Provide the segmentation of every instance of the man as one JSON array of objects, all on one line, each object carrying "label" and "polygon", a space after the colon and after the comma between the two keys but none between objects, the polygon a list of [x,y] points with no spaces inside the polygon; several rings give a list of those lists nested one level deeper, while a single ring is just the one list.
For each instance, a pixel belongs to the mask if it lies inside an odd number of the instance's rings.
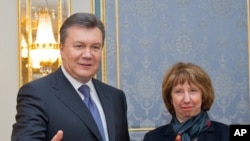
[{"label": "man", "polygon": [[[125,95],[123,91],[110,86],[94,78],[101,60],[102,49],[104,44],[105,34],[103,23],[92,14],[84,13],[77,13],[70,16],[63,24],[60,30],[60,50],[62,61],[61,67],[53,73],[47,76],[24,85],[19,90],[17,98],[17,107],[16,122],[13,126],[11,141],[19,140],[24,141],[30,140],[35,141],[49,140],[56,141],[62,140],[69,141],[129,141],[129,137],[127,119],[127,107]],[[86,102],[87,96],[79,88],[83,85],[87,86],[90,90],[91,103],[93,103],[97,109],[99,116],[93,115]],[[95,121],[95,117],[100,117],[100,124]]]}]

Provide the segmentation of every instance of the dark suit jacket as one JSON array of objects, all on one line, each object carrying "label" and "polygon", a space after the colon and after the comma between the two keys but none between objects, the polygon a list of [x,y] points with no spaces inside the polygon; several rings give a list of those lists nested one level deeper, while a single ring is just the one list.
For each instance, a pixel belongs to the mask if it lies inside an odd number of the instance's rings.
[{"label": "dark suit jacket", "polygon": [[[198,138],[198,141],[229,141],[229,133],[230,131],[229,126],[225,125],[225,124],[214,121],[213,122],[212,120],[211,125],[208,129],[208,130],[200,134]],[[145,134],[143,141],[175,141],[175,137],[173,129],[171,125],[169,124],[167,124],[167,125],[159,127]]]},{"label": "dark suit jacket", "polygon": [[[21,87],[18,93],[17,100],[17,111],[16,118],[17,122],[13,126],[11,138],[12,141],[50,141],[60,128],[64,132],[63,139],[65,141],[101,141],[102,139],[94,120],[87,108],[78,94],[71,84],[63,74],[60,67],[57,71],[43,78],[36,80]],[[93,78],[93,83],[98,95],[106,117],[107,127],[109,137],[109,141],[129,141],[127,118],[127,109],[126,98],[124,92],[120,90],[105,84]]]}]

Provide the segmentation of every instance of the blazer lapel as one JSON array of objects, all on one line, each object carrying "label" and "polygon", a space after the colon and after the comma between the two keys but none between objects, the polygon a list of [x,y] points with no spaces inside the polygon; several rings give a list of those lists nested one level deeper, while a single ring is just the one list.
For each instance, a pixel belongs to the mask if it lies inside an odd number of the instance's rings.
[{"label": "blazer lapel", "polygon": [[77,115],[80,119],[93,133],[99,140],[102,140],[101,136],[93,118],[92,117],[92,116],[88,109],[74,88],[71,84],[63,74],[60,68],[56,73],[57,74],[54,82],[53,83],[53,87],[57,90],[56,95],[70,110]]},{"label": "blazer lapel", "polygon": [[[115,114],[114,116],[113,108],[112,97],[110,93],[107,93],[108,90],[107,89],[104,84],[95,79],[93,79],[93,83],[95,87],[96,91],[98,95],[104,112],[106,120],[108,133],[109,137],[109,141],[115,141],[115,125],[114,121]],[[105,89],[105,93],[104,91]]]}]

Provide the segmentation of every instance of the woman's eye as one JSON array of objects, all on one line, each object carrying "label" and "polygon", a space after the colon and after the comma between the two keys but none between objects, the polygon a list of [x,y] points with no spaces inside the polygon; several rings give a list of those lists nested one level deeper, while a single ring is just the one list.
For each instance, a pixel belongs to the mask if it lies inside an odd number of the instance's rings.
[{"label": "woman's eye", "polygon": [[191,89],[190,92],[192,94],[197,94],[199,90],[200,89]]},{"label": "woman's eye", "polygon": [[191,92],[196,92],[198,90],[194,89],[191,89]]},{"label": "woman's eye", "polygon": [[179,95],[183,93],[182,92],[181,90],[177,90],[176,89],[175,94]]}]

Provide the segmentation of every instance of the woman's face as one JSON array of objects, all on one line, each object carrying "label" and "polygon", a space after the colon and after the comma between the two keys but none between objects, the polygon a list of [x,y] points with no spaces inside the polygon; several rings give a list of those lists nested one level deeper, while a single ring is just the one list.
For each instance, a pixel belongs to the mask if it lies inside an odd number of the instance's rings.
[{"label": "woman's face", "polygon": [[180,121],[178,122],[183,122],[197,115],[201,112],[202,98],[202,92],[199,88],[192,84],[190,84],[186,81],[182,86],[182,84],[178,84],[175,86],[173,88],[171,92],[172,100],[172,104],[174,108],[177,118]]}]

